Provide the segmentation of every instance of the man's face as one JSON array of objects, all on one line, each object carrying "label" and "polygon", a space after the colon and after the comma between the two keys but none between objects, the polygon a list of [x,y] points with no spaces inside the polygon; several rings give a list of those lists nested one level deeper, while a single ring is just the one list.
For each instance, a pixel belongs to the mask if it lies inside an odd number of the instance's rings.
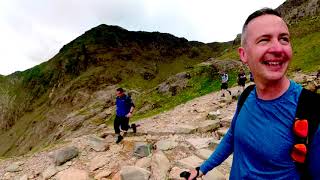
[{"label": "man's face", "polygon": [[239,48],[239,54],[241,59],[244,63],[248,65],[253,74],[255,81],[260,82],[268,82],[280,80],[284,77],[285,73],[292,58],[292,50],[290,42],[290,38],[288,28],[284,21],[281,18],[274,15],[262,15],[252,20],[247,26],[245,42],[243,46]]},{"label": "man's face", "polygon": [[123,96],[124,93],[120,91],[116,91],[116,96],[119,97]]}]

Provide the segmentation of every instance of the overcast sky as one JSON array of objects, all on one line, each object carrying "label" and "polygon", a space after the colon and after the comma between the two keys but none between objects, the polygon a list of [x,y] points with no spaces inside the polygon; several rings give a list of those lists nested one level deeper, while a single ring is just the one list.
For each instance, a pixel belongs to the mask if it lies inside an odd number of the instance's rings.
[{"label": "overcast sky", "polygon": [[237,34],[241,32],[241,28],[247,16],[255,10],[264,7],[276,8],[286,0],[85,0],[0,0],[0,74],[7,75],[17,71],[22,71],[48,60],[52,57],[66,44],[90,29],[101,24],[113,25],[117,25],[132,31],[156,31],[170,33],[178,37],[184,37],[189,40],[194,40],[207,43],[217,41],[221,42],[233,40]]}]

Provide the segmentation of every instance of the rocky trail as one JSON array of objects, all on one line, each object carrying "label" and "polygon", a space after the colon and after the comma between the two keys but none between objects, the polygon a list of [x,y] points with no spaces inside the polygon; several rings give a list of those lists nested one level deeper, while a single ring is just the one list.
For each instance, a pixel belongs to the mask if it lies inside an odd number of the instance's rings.
[{"label": "rocky trail", "polygon": [[[204,96],[194,99],[171,110],[152,117],[141,120],[136,123],[140,125],[135,133],[129,132],[121,143],[115,144],[115,137],[112,128],[103,125],[98,128],[95,134],[85,135],[74,138],[70,138],[52,147],[37,153],[13,158],[0,160],[0,179],[7,180],[49,179],[56,180],[89,180],[93,179],[102,180],[148,180],[182,179],[178,176],[182,171],[199,166],[204,160],[208,158],[229,128],[236,106],[236,98],[239,94],[238,87],[230,88],[233,96],[221,97],[221,92],[214,92]],[[232,154],[226,161],[203,177],[203,179],[218,180],[228,179],[232,158]]]}]

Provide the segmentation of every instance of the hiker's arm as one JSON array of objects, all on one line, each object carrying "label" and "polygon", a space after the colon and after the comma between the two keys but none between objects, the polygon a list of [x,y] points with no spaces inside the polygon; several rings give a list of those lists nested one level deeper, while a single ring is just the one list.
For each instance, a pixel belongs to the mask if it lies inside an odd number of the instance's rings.
[{"label": "hiker's arm", "polygon": [[134,108],[135,108],[135,106],[131,98],[128,99],[130,100],[128,100],[131,107],[130,106],[130,110],[129,113],[125,116],[129,118],[132,116]]},{"label": "hiker's arm", "polygon": [[204,162],[200,167],[200,171],[204,174],[211,170],[215,167],[221,164],[224,160],[228,158],[229,155],[233,153],[233,135],[232,128],[229,128],[228,132],[227,133],[224,137],[221,142],[213,153],[209,158],[209,159]]}]

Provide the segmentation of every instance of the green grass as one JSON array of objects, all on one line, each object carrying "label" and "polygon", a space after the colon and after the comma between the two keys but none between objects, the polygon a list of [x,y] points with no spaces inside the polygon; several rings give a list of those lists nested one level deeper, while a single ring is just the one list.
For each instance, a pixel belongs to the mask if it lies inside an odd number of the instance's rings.
[{"label": "green grass", "polygon": [[300,69],[306,72],[312,72],[316,71],[320,69],[320,59],[319,61],[320,55],[320,32],[315,32],[303,37],[293,39],[294,58],[292,63],[291,66],[291,70],[296,70]]},{"label": "green grass", "polygon": [[[169,110],[177,106],[193,99],[207,94],[215,91],[219,91],[221,83],[220,81],[220,77],[217,73],[213,72],[211,66],[196,66],[194,69],[189,71],[192,77],[188,82],[187,88],[186,88],[180,92],[175,96],[167,95],[159,93],[155,90],[147,94],[142,94],[135,98],[136,109],[138,110],[143,107],[146,103],[153,104],[157,107],[144,113],[142,114],[135,114],[131,119],[133,122],[138,120],[158,114]],[[230,86],[237,83],[236,82],[237,75],[236,71],[229,71],[229,77],[230,81],[229,82]],[[113,115],[107,120],[107,124],[111,126],[116,115]]]}]

